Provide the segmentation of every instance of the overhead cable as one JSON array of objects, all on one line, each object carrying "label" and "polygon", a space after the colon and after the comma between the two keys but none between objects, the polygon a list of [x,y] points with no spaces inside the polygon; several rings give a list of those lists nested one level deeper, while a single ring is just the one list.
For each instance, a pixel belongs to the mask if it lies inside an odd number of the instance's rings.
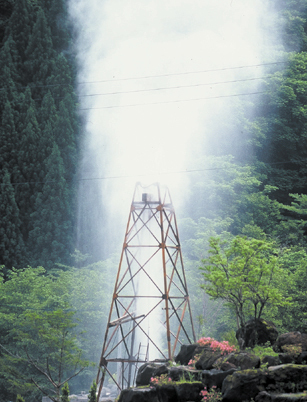
[{"label": "overhead cable", "polygon": [[[99,180],[107,180],[139,177],[143,177],[157,175],[166,175],[175,174],[190,173],[194,173],[208,171],[226,170],[242,168],[251,167],[256,163],[248,163],[244,165],[234,165],[230,167],[229,166],[225,167],[217,167],[198,169],[189,169],[173,171],[166,172],[166,171],[162,172],[148,173],[141,174],[119,175],[108,176],[100,177],[94,177],[75,179],[75,181],[79,182]],[[55,184],[61,181],[46,180],[48,181],[24,182],[20,182],[0,183],[1,186],[14,185],[37,184]],[[256,161],[262,163],[266,165],[278,165],[290,163],[298,163],[293,161],[271,162],[266,162]],[[306,158],[301,161],[307,160]]]},{"label": "overhead cable", "polygon": [[[247,68],[262,67],[284,64],[288,63],[288,61],[277,61],[275,62],[266,63],[262,63],[251,65],[239,66],[211,69],[195,71],[191,71],[175,73],[169,73],[163,74],[142,76],[130,77],[117,78],[113,77],[112,79],[99,80],[89,81],[77,81],[74,83],[70,83],[72,82],[66,84],[62,82],[54,84],[38,85],[30,84],[27,86],[23,86],[19,88],[25,89],[29,86],[31,88],[46,88],[59,86],[80,85],[113,82],[124,81],[157,78],[167,77],[172,76],[179,76],[197,74],[213,72],[222,71],[241,69]],[[2,87],[0,90],[6,89],[8,87]]]},{"label": "overhead cable", "polygon": [[121,78],[116,78],[97,81],[76,82],[80,85],[86,84],[90,84],[108,82],[126,81],[131,80],[137,80],[154,78],[158,78],[172,76],[178,76],[196,74],[206,73],[211,72],[231,70],[247,68],[259,67],[266,66],[284,64],[288,63],[288,61],[282,61],[278,62],[264,63],[259,64],[240,66],[211,69],[195,71],[191,71],[178,73],[171,73],[155,75],[141,76]]},{"label": "overhead cable", "polygon": [[[190,88],[206,86],[220,85],[240,82],[253,81],[271,78],[270,76],[265,76],[261,77],[256,77],[241,79],[225,81],[218,81],[206,83],[201,83],[185,85],[181,85],[168,87],[161,87],[144,89],[140,89],[124,91],[119,91],[99,93],[78,94],[78,98],[101,96],[113,95],[126,94],[134,93],[149,92],[178,89],[186,88]],[[43,98],[35,98],[34,101],[41,101]],[[63,99],[63,97],[56,97],[55,100]]]},{"label": "overhead cable", "polygon": [[85,108],[79,108],[78,110],[82,111],[89,110],[111,109],[118,108],[130,107],[141,106],[155,105],[164,104],[176,103],[189,102],[205,100],[216,99],[232,97],[243,96],[260,94],[264,94],[266,92],[262,91],[258,91],[260,92],[242,93],[238,94],[222,95],[217,96],[205,97],[186,99],[182,99],[166,101],[152,102],[144,103],[140,103],[121,105],[114,105],[97,107]]},{"label": "overhead cable", "polygon": [[189,88],[205,86],[216,85],[226,84],[240,82],[252,81],[259,80],[267,78],[270,78],[270,76],[266,76],[262,77],[257,77],[242,79],[233,80],[225,81],[220,81],[205,83],[201,83],[186,85],[182,85],[167,87],[161,87],[145,89],[141,89],[124,91],[109,92],[79,95],[78,97],[102,96],[110,95],[127,94],[132,93],[147,92],[165,90],[180,89],[185,88]]}]

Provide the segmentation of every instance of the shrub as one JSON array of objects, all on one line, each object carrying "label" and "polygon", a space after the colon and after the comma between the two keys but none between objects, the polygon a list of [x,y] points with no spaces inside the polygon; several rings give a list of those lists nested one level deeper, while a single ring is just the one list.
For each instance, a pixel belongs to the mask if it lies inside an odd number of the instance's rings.
[{"label": "shrub", "polygon": [[91,387],[90,392],[88,396],[89,402],[96,402],[96,395],[97,385],[95,381],[93,381],[93,383]]},{"label": "shrub", "polygon": [[62,389],[61,402],[69,402],[69,387],[67,382],[66,382],[63,387]]},{"label": "shrub", "polygon": [[201,346],[210,346],[210,348],[214,351],[220,351],[222,355],[226,355],[237,350],[235,346],[234,345],[230,346],[228,341],[224,341],[220,342],[214,339],[215,338],[206,337],[202,337],[196,342]]}]

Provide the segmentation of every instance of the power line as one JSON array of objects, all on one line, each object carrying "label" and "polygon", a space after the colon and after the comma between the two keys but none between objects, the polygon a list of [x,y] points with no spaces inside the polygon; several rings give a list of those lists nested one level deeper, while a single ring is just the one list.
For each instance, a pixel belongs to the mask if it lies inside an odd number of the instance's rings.
[{"label": "power line", "polygon": [[[171,73],[155,75],[140,76],[132,77],[115,78],[103,80],[87,81],[77,81],[74,83],[61,83],[41,85],[37,85],[29,84],[28,86],[24,86],[18,87],[22,89],[31,88],[49,88],[59,86],[68,86],[81,85],[101,83],[114,82],[134,80],[148,79],[153,78],[157,78],[173,76],[179,76],[197,74],[213,72],[222,71],[241,69],[247,68],[262,67],[276,65],[285,64],[289,61],[275,61],[277,62],[264,63],[249,65],[242,66],[228,67],[213,69],[175,73]],[[6,89],[8,87],[1,87],[0,90]]]},{"label": "power line", "polygon": [[242,79],[225,81],[221,81],[206,83],[202,83],[187,85],[181,85],[169,87],[159,87],[155,88],[143,89],[124,91],[109,92],[92,94],[79,95],[79,97],[101,96],[111,95],[124,94],[155,91],[166,90],[167,90],[198,87],[214,85],[218,85],[231,83],[242,82],[259,80],[267,78],[270,78],[270,76],[266,76],[262,77],[257,77]]},{"label": "power line", "polygon": [[[241,79],[224,81],[220,81],[205,83],[201,83],[185,85],[181,85],[169,87],[160,87],[154,88],[142,89],[123,91],[119,91],[100,93],[93,93],[81,95],[78,95],[78,98],[113,95],[126,94],[134,93],[151,92],[165,90],[169,90],[186,88],[190,88],[206,86],[220,85],[225,84],[241,82],[261,80],[268,78],[272,78],[269,76],[262,77],[256,77]],[[35,98],[34,101],[41,101],[43,98]],[[63,99],[63,97],[56,97],[55,100],[59,100]]]},{"label": "power line", "polygon": [[[118,175],[100,177],[96,177],[84,178],[76,179],[77,182],[81,182],[99,180],[109,180],[126,178],[141,177],[152,176],[157,174],[160,175],[181,174],[186,173],[194,173],[208,171],[226,170],[233,169],[248,167],[252,166],[256,163],[249,163],[251,164],[246,164],[242,166],[236,165],[229,167],[218,167],[198,169],[189,169],[173,171],[142,174]],[[4,183],[0,183],[1,186],[14,185],[37,184],[48,184],[46,183],[55,184],[60,182],[58,181],[53,181],[49,181],[35,182],[18,182]],[[289,163],[296,163],[292,161],[272,162],[271,163],[258,161],[260,163],[264,163],[267,165],[277,165]],[[301,161],[307,160],[306,158]]]},{"label": "power line", "polygon": [[231,70],[247,68],[259,67],[266,66],[284,64],[288,63],[288,61],[282,61],[278,62],[262,63],[260,64],[250,65],[231,67],[220,68],[195,71],[191,71],[178,73],[171,73],[156,75],[141,76],[121,78],[116,78],[104,80],[94,81],[82,82],[78,82],[76,83],[80,85],[87,84],[92,84],[96,83],[113,82],[121,81],[136,80],[154,78],[158,78],[172,76],[177,76],[195,74],[206,73],[211,72]]},{"label": "power line", "polygon": [[263,94],[266,92],[262,91],[258,91],[260,92],[245,93],[226,95],[222,95],[210,97],[204,97],[188,99],[182,99],[166,101],[152,102],[144,103],[140,103],[121,105],[115,105],[98,107],[84,108],[79,108],[78,110],[82,111],[89,110],[96,110],[105,109],[122,108],[126,107],[145,106],[152,105],[165,104],[176,103],[189,102],[205,100],[216,99],[232,97],[245,96],[250,95]]}]

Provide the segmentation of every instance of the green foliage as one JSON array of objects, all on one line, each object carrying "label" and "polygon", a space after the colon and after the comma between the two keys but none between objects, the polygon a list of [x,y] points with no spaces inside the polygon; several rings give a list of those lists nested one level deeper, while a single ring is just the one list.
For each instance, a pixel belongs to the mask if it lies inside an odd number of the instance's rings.
[{"label": "green foliage", "polygon": [[88,396],[89,402],[96,402],[97,397],[96,394],[97,389],[97,385],[95,381],[94,380],[90,389],[89,395]]},{"label": "green foliage", "polygon": [[306,24],[307,10],[307,4],[305,0],[283,0],[277,3],[277,7],[281,7],[282,12],[281,13],[283,28],[282,37],[286,51],[294,51],[298,52],[307,50]]},{"label": "green foliage", "polygon": [[61,387],[68,381],[80,373],[88,366],[89,362],[81,358],[82,351],[79,346],[81,335],[76,329],[74,318],[75,312],[71,309],[68,281],[68,277],[63,273],[56,277],[50,275],[46,276],[44,268],[28,268],[23,270],[12,270],[8,274],[8,280],[0,284],[0,300],[1,304],[0,317],[1,328],[0,339],[0,344],[2,351],[2,359],[1,374],[6,375],[7,385],[10,389],[22,392],[32,392],[35,387],[48,396],[55,402],[59,402]]},{"label": "green foliage", "polygon": [[62,386],[61,395],[61,402],[69,402],[69,386],[67,382],[66,381],[63,387]]},{"label": "green foliage", "polygon": [[[0,179],[3,180],[5,168],[9,174],[16,205],[15,212],[19,216],[20,224],[16,226],[16,233],[20,227],[22,237],[19,244],[22,249],[21,254],[17,252],[13,236],[6,244],[6,255],[13,257],[0,259],[0,264],[5,264],[9,269],[13,266],[20,268],[29,264],[38,265],[43,263],[47,269],[51,269],[57,263],[71,263],[70,254],[73,250],[74,216],[76,185],[74,181],[77,163],[77,147],[79,131],[76,113],[76,105],[73,84],[73,72],[72,59],[67,46],[71,32],[70,23],[67,18],[67,6],[63,0],[34,2],[26,0],[17,0],[12,3],[12,12],[8,21],[0,52],[0,85],[2,89],[0,95]],[[54,196],[45,208],[46,214],[50,213],[48,224],[40,226],[42,220],[37,218],[41,212],[41,198],[50,197],[51,187],[56,185],[57,177],[52,177],[54,185],[50,179],[50,158],[53,150],[57,145],[64,164],[59,170],[60,182],[66,180],[64,194],[60,191],[58,198],[63,197],[62,206],[66,204],[65,219],[51,212],[58,208]],[[43,240],[43,260],[38,261],[38,250]],[[1,213],[0,222],[2,228],[6,227],[6,216]],[[47,226],[51,223],[57,230],[48,231]],[[43,188],[47,180],[49,184]],[[53,188],[55,193],[59,188]],[[36,216],[34,221],[32,213]]]},{"label": "green foliage", "polygon": [[[15,198],[14,190],[11,184],[10,175],[6,169],[0,172],[0,208],[2,219],[0,230],[0,264],[5,265],[8,269],[18,265],[23,261],[25,250],[21,230],[21,222],[19,214],[19,210]],[[2,178],[1,172],[4,174]]]},{"label": "green foliage", "polygon": [[252,349],[252,352],[262,360],[263,357],[268,356],[274,356],[274,357],[278,356],[278,352],[277,354],[273,349],[271,345],[266,345],[262,346],[258,345],[254,345],[256,346]]},{"label": "green foliage", "polygon": [[[85,337],[79,338],[79,345],[83,352],[85,358],[98,364],[101,353],[101,334],[104,333],[107,322],[111,298],[116,274],[118,262],[116,258],[115,261],[109,260],[104,262],[70,270],[65,273],[67,284],[70,294],[71,303],[76,311],[75,318],[78,325],[86,331]],[[80,390],[89,389],[93,378],[97,375],[97,371],[96,367],[88,367],[77,377],[70,381],[71,388]]]},{"label": "green foliage", "polygon": [[307,278],[307,255],[305,249],[297,247],[292,247],[290,248],[285,248],[280,256],[280,262],[284,269],[283,270],[288,272],[287,280],[280,280],[280,286],[283,286],[285,294],[291,295],[292,301],[291,305],[286,307],[279,306],[273,313],[271,319],[278,323],[281,329],[285,332],[297,330],[304,332],[306,332],[307,326],[307,288],[306,284]]},{"label": "green foliage", "polygon": [[237,350],[239,350],[239,346],[238,341],[236,337],[236,334],[234,330],[229,330],[231,331],[224,332],[222,336],[224,340],[228,342],[229,344],[234,346]]},{"label": "green foliage", "polygon": [[261,168],[268,178],[264,183],[277,187],[274,193],[275,198],[283,203],[289,203],[289,193],[306,193],[306,156],[305,152],[307,144],[305,134],[307,121],[306,106],[307,71],[306,67],[307,53],[302,52],[297,54],[293,53],[289,55],[289,63],[286,70],[274,73],[267,84],[267,92],[263,99],[263,104],[260,110],[261,114],[256,121],[262,132],[262,147],[258,152],[258,156],[261,161],[269,164]]},{"label": "green foliage", "polygon": [[17,0],[14,2],[14,6],[12,14],[8,24],[7,33],[6,31],[7,36],[10,35],[16,44],[18,68],[22,69],[21,65],[25,60],[25,54],[31,34],[31,29],[33,26],[33,17],[35,14],[33,4],[32,2],[25,0]]},{"label": "green foliage", "polygon": [[210,296],[215,299],[222,299],[234,308],[238,322],[238,326],[244,327],[247,320],[251,316],[255,318],[261,318],[264,309],[268,303],[282,306],[289,304],[289,298],[284,298],[282,293],[274,283],[274,278],[282,276],[283,272],[279,266],[275,248],[273,244],[263,240],[249,239],[243,237],[237,236],[230,243],[224,242],[218,237],[210,239],[210,243],[209,258],[203,260],[201,270],[206,281],[203,287]]},{"label": "green foliage", "polygon": [[29,82],[33,81],[37,84],[44,84],[46,79],[51,73],[52,60],[54,57],[54,53],[52,41],[50,28],[48,25],[45,14],[42,8],[39,7],[37,12],[36,19],[29,42],[26,49],[25,54],[26,59],[25,63],[26,77]]},{"label": "green foliage", "polygon": [[25,402],[24,398],[19,394],[17,394],[16,401],[17,402]]},{"label": "green foliage", "polygon": [[31,263],[35,266],[40,264],[49,269],[53,267],[53,261],[57,260],[60,263],[65,264],[69,259],[69,254],[66,246],[72,243],[67,241],[71,235],[71,221],[69,218],[69,192],[67,184],[64,177],[64,172],[63,161],[56,143],[51,154],[46,161],[46,174],[45,178],[46,182],[43,186],[42,191],[37,196],[34,208],[35,211],[31,215],[32,224],[34,228],[29,233],[29,244],[31,244]]}]

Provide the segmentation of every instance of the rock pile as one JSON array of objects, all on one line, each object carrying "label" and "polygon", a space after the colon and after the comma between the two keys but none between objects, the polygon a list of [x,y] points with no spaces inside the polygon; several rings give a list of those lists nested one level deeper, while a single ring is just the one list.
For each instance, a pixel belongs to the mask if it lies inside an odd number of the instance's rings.
[{"label": "rock pile", "polygon": [[175,402],[201,401],[204,395],[204,386],[208,391],[215,390],[221,392],[220,397],[223,402],[238,402],[245,401],[266,402],[292,402],[307,401],[307,334],[302,334],[298,332],[291,332],[278,337],[273,347],[276,352],[276,356],[266,356],[261,359],[250,351],[234,351],[227,353],[222,350],[198,343],[191,345],[183,345],[175,360],[177,365],[175,366],[169,362],[149,362],[140,367],[136,380],[137,388],[123,390],[118,402]]}]

